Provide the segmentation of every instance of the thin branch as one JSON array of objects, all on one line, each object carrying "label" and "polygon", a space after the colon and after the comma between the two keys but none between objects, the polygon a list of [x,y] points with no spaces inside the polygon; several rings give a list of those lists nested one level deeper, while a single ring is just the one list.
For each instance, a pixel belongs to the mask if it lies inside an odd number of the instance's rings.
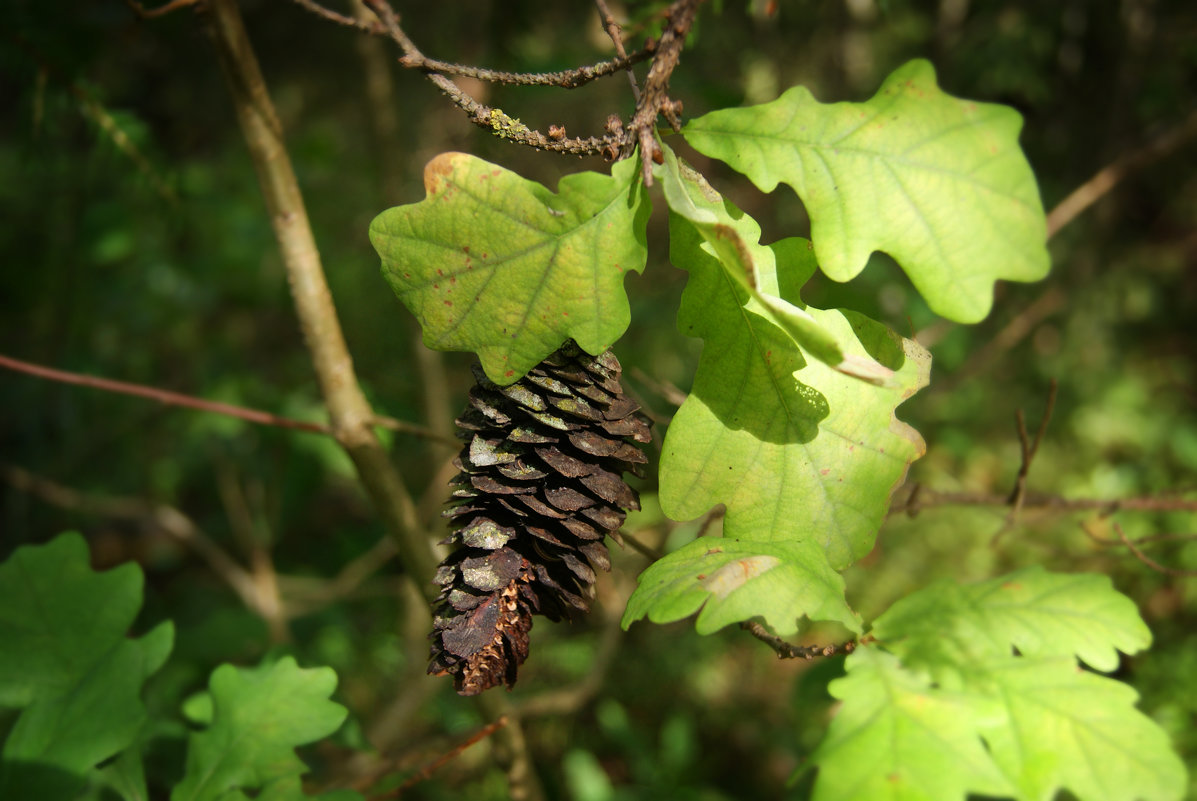
[{"label": "thin branch", "polygon": [[1002,526],[991,538],[991,545],[995,545],[1006,532],[1016,526],[1025,500],[1027,479],[1030,467],[1038,451],[1054,409],[1057,396],[1058,385],[1056,379],[1051,379],[1045,410],[1033,441],[1029,439],[1023,409],[1017,409],[1015,417],[1020,446],[1021,460],[1019,470],[1012,490],[1007,500],[1010,509]]},{"label": "thin branch", "polygon": [[[544,73],[517,73],[448,62],[426,57],[406,35],[400,43],[405,55],[398,61],[402,66],[413,69],[472,78],[494,83],[531,86],[551,86],[568,89],[577,88],[597,79],[629,69],[634,65],[648,59],[654,52],[652,48],[644,48],[628,56],[620,44],[617,58],[567,70]],[[374,35],[391,35],[387,27],[376,18],[372,21],[339,13],[310,0],[293,0],[296,4],[328,21]]]},{"label": "thin branch", "polygon": [[[1111,514],[1121,511],[1184,511],[1197,512],[1197,499],[1153,496],[1125,498],[1112,500],[1084,498],[1070,499],[1059,496],[1028,491],[1023,502],[1023,510],[1034,510],[1065,514],[1083,511],[1100,511]],[[903,501],[891,505],[887,516],[903,514],[913,517],[925,510],[942,507],[963,506],[1006,507],[1009,501],[1009,495],[975,492],[942,492],[914,483]]]},{"label": "thin branch", "polygon": [[[619,57],[626,60],[627,56],[622,36],[621,28],[615,19],[604,0],[595,0],[595,4],[598,11],[604,28],[610,38]],[[635,76],[629,63],[627,70],[627,75],[634,99],[638,104],[640,97],[640,90],[637,84]]]},{"label": "thin branch", "polygon": [[626,543],[634,550],[646,558],[651,562],[655,562],[661,559],[664,555],[661,551],[646,544],[641,541],[636,537],[620,530],[617,538],[613,536],[617,542]]},{"label": "thin branch", "polygon": [[256,172],[285,267],[300,325],[332,423],[331,431],[352,460],[363,485],[391,535],[395,536],[407,575],[421,587],[430,603],[436,591],[429,581],[437,561],[430,542],[417,521],[412,499],[372,427],[374,414],[359,385],[334,306],[305,207],[283,139],[281,128],[235,0],[209,0],[211,28],[236,112]]},{"label": "thin branch", "polygon": [[595,80],[623,70],[630,70],[631,66],[646,60],[655,52],[652,48],[644,48],[630,55],[622,52],[618,58],[568,70],[546,73],[513,73],[441,61],[421,56],[404,56],[399,63],[408,68],[472,78],[494,83],[530,86],[552,86],[568,89],[578,88]]},{"label": "thin branch", "polygon": [[1122,543],[1128,548],[1137,559],[1150,568],[1165,575],[1180,577],[1197,577],[1197,570],[1185,570],[1166,567],[1145,554],[1134,541],[1128,538],[1119,523],[1114,522],[1113,527]]},{"label": "thin branch", "polygon": [[[373,546],[360,554],[343,566],[336,576],[329,580],[306,581],[301,584],[296,578],[281,576],[280,581],[288,598],[286,609],[289,617],[305,615],[350,596],[398,554],[393,538],[383,536]],[[303,589],[303,584],[315,583],[315,587],[310,590]]]},{"label": "thin branch", "polygon": [[660,39],[633,117],[628,126],[620,156],[629,157],[636,144],[640,145],[642,173],[646,187],[652,185],[651,164],[661,156],[655,142],[655,128],[658,115],[664,115],[674,130],[680,130],[681,103],[673,101],[668,97],[669,80],[680,59],[685,40],[702,0],[677,0],[667,10],[667,23]]},{"label": "thin branch", "polygon": [[327,8],[311,0],[293,0],[297,5],[328,21],[345,26],[354,28],[365,33],[375,35],[385,35],[385,30],[379,22],[342,14]]},{"label": "thin branch", "polygon": [[397,788],[389,792],[371,797],[370,801],[382,801],[399,797],[407,789],[431,777],[434,772],[458,756],[467,749],[490,736],[499,730],[507,726],[510,720],[507,716],[503,716],[488,724],[449,751],[431,762],[411,776]]},{"label": "thin branch", "polygon": [[14,465],[0,464],[0,476],[11,486],[56,507],[84,514],[116,519],[142,522],[166,534],[197,554],[234,592],[249,609],[260,615],[262,608],[257,586],[249,572],[203,532],[193,520],[175,507],[138,498],[107,496],[84,493]]},{"label": "thin branch", "polygon": [[740,628],[748,632],[754,637],[768,645],[776,654],[779,659],[801,659],[809,661],[819,656],[828,657],[840,654],[848,654],[853,652],[858,644],[854,641],[824,646],[801,646],[790,643],[772,634],[761,624],[755,621],[740,622]]},{"label": "thin branch", "polygon": [[150,9],[146,9],[141,3],[134,0],[126,0],[126,4],[134,11],[137,16],[143,19],[150,19],[164,16],[168,14],[186,7],[196,5],[203,0],[171,0],[162,6]]},{"label": "thin branch", "polygon": [[[472,123],[503,139],[538,149],[576,155],[597,155],[605,152],[610,144],[609,140],[594,137],[584,138],[552,137],[529,127],[500,109],[490,107],[480,103],[441,73],[426,70],[426,77],[465,113]],[[394,11],[385,0],[367,0],[368,4],[379,18],[387,32],[404,53],[404,61],[413,64],[426,63],[427,59],[403,30]]]},{"label": "thin branch", "polygon": [[[17,359],[0,354],[0,366],[18,372],[62,383],[89,387],[109,392],[146,398],[165,404],[225,415],[257,424],[274,426],[330,436],[333,432],[327,425],[278,416],[271,413],[183,394],[150,386],[57,369]],[[456,445],[456,441],[422,426],[386,416],[375,415],[371,421],[374,425],[399,432]]]},{"label": "thin branch", "polygon": [[1179,124],[1159,135],[1143,147],[1123,155],[1099,171],[1091,178],[1072,192],[1047,215],[1048,237],[1052,236],[1113,189],[1129,175],[1170,154],[1197,136],[1197,111],[1194,111]]},{"label": "thin branch", "polygon": [[[418,519],[417,509],[405,485],[371,426],[374,414],[358,383],[332,300],[300,190],[282,138],[281,128],[235,0],[209,0],[214,38],[246,143],[256,170],[287,273],[297,313],[337,440],[352,459],[362,484],[396,544],[406,573],[432,608],[438,590],[431,581],[439,559]],[[543,799],[519,720],[512,717],[500,736],[512,799]],[[369,3],[397,42],[407,41],[390,6],[380,0]],[[489,718],[496,721],[511,708],[504,697],[491,694],[479,697],[479,703]]]}]

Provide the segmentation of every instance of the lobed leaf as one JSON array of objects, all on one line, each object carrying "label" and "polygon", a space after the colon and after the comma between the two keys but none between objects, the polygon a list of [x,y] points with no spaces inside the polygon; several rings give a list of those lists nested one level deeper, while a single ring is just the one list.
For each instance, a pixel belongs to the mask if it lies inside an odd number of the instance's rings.
[{"label": "lobed leaf", "polygon": [[[723,530],[729,538],[758,541],[815,541],[825,550],[831,567],[841,569],[869,551],[892,492],[924,447],[918,433],[894,418],[894,408],[927,382],[930,356],[917,344],[901,339],[880,324],[850,312],[804,309],[840,347],[845,356],[882,365],[894,374],[882,387],[846,375],[821,362],[807,361],[791,336],[758,308],[746,287],[732,279],[694,224],[679,214],[670,214],[671,261],[690,272],[678,317],[682,332],[706,340],[691,393],[672,421],[664,445],[660,470],[660,501],[667,516],[681,520],[697,517],[720,502],[728,508]],[[755,261],[761,287],[772,279],[782,298],[798,302],[796,289],[814,270],[813,256],[802,239],[787,239],[764,248],[754,244],[754,253],[770,252]],[[720,203],[731,218],[748,219],[727,200]]]},{"label": "lobed leaf", "polygon": [[937,582],[898,602],[875,621],[871,634],[909,665],[946,665],[1010,654],[1013,647],[1027,657],[1077,657],[1098,671],[1114,671],[1119,665],[1118,651],[1131,654],[1150,646],[1151,636],[1131,599],[1115,591],[1108,576],[1092,574],[1052,574],[1035,565],[992,580],[965,586],[947,581]]},{"label": "lobed leaf", "polygon": [[616,162],[609,177],[588,171],[562,178],[558,194],[495,165],[464,153],[444,153],[431,160],[425,170],[426,200],[381,212],[370,225],[370,239],[382,259],[384,276],[405,305],[418,317],[427,346],[440,350],[476,351],[489,378],[502,385],[514,382],[570,338],[590,354],[600,354],[625,332],[631,311],[622,284],[629,271],[642,272],[646,262],[645,228],[650,207],[636,160]]},{"label": "lobed leaf", "polygon": [[953,98],[939,90],[931,63],[915,59],[891,73],[875,96],[864,103],[820,104],[805,87],[793,87],[773,102],[745,108],[718,110],[691,121],[682,131],[688,143],[705,155],[723,160],[767,193],[784,181],[802,197],[811,219],[811,234],[821,269],[834,280],[849,281],[863,269],[872,250],[883,250],[895,258],[934,311],[962,323],[980,320],[990,311],[995,280],[1035,281],[1047,274],[1046,222],[1032,171],[1017,142],[1022,120],[1016,111],[1002,106]]},{"label": "lobed leaf", "polygon": [[813,796],[814,801],[873,801],[877,799],[900,799],[904,801],[963,801],[968,794],[1009,795],[1013,787],[986,752],[977,732],[977,699],[936,689],[927,681],[905,670],[895,657],[872,647],[863,647],[846,658],[847,675],[830,683],[829,692],[843,702],[825,737],[809,761],[819,769]]},{"label": "lobed leaf", "polygon": [[[1134,707],[1138,695],[1129,686],[1078,668],[1074,655],[1110,670],[1118,666],[1115,649],[1134,650],[1145,647],[1150,637],[1129,600],[1114,590],[1105,576],[1061,576],[1033,568],[953,592],[945,582],[932,585],[895,604],[873,627],[874,642],[859,649],[846,661],[847,677],[832,683],[831,693],[844,702],[840,712],[811,761],[819,767],[815,799],[840,799],[882,797],[956,799],[965,791],[1036,801],[1046,801],[1064,789],[1082,801],[1178,801],[1186,788],[1185,769],[1161,728]],[[946,702],[954,706],[954,717],[935,714]]]},{"label": "lobed leaf", "polygon": [[993,694],[1005,703],[1005,719],[985,722],[979,729],[995,762],[1018,788],[1017,798],[1036,801],[1053,798],[1064,788],[1083,801],[1179,801],[1188,783],[1185,769],[1161,727],[1133,706],[1139,697],[1133,687],[1077,668],[1072,658],[1049,657],[994,660],[983,677],[994,686]]},{"label": "lobed leaf", "polygon": [[292,657],[285,657],[273,664],[250,669],[223,665],[214,671],[209,683],[213,706],[213,722],[206,730],[190,735],[184,780],[172,791],[171,801],[206,801],[218,799],[239,788],[273,788],[273,793],[295,784],[287,779],[305,773],[306,767],[294,752],[295,747],[321,739],[338,729],[347,713],[344,707],[328,699],[336,685],[336,675],[330,668],[300,669]]},{"label": "lobed leaf", "polygon": [[94,766],[132,745],[147,716],[139,695],[144,681],[163,666],[173,644],[173,626],[165,622],[137,640],[125,636],[140,607],[143,581],[139,568],[131,564],[102,573],[92,572],[86,543],[78,534],[65,534],[45,546],[21,547],[0,568],[0,691],[3,706],[24,708],[8,733],[0,758],[0,798],[72,798]]},{"label": "lobed leaf", "polygon": [[735,622],[759,616],[780,636],[796,633],[800,617],[838,622],[858,634],[861,630],[859,619],[844,601],[844,582],[841,575],[830,567],[823,549],[811,541],[757,542],[723,538],[700,538],[655,562],[639,577],[639,585],[629,602],[621,622],[625,629],[633,622],[646,616],[655,623],[668,623],[701,611],[696,622],[697,633],[708,634]]}]

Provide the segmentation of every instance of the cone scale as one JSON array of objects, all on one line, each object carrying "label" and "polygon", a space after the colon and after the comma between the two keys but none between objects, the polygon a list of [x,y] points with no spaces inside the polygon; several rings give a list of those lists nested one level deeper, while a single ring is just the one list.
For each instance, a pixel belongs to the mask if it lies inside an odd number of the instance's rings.
[{"label": "cone scale", "polygon": [[622,480],[625,471],[638,475],[647,459],[637,443],[650,442],[649,422],[622,390],[620,364],[610,351],[593,358],[570,341],[513,385],[499,387],[477,368],[466,411],[456,420],[464,445],[454,463],[458,470],[447,516],[455,529],[446,542],[456,547],[440,566],[434,581],[442,587],[436,603],[429,674],[452,676],[459,695],[474,695],[503,683],[510,689],[527,654],[534,613],[552,620],[571,619],[589,611],[597,571],[611,567],[604,536],[616,537],[629,509],[640,509],[637,493]]}]

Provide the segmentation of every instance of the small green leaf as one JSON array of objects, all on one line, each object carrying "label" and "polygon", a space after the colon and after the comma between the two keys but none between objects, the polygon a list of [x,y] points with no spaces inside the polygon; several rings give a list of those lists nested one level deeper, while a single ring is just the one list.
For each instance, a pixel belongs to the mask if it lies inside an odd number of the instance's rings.
[{"label": "small green leaf", "polygon": [[570,338],[592,355],[601,353],[623,334],[630,320],[629,304],[622,285],[628,272],[642,272],[646,261],[645,228],[650,207],[636,160],[618,161],[609,177],[588,171],[562,178],[557,195],[539,184],[465,153],[442,153],[425,168],[426,200],[384,211],[370,225],[370,237],[383,262],[383,274],[406,306],[419,318],[426,344],[434,349],[476,351],[489,378],[502,385],[514,382]]},{"label": "small green leaf", "polygon": [[954,98],[940,91],[931,63],[917,59],[892,72],[874,97],[863,103],[819,104],[804,87],[794,87],[769,104],[713,112],[691,121],[682,131],[688,143],[706,155],[723,160],[769,193],[782,181],[793,187],[809,210],[813,240],[821,269],[834,280],[847,281],[862,271],[872,250],[883,250],[896,259],[935,312],[961,322],[978,321],[989,312],[995,280],[1033,281],[1047,274],[1046,223],[1034,176],[1017,142],[1022,120],[1018,113],[1006,107]]},{"label": "small green leaf", "polygon": [[173,644],[173,627],[165,622],[137,640],[125,636],[141,604],[142,574],[135,564],[100,573],[91,571],[86,543],[76,534],[66,534],[44,546],[19,548],[0,569],[0,691],[6,705],[25,707],[8,733],[0,759],[0,798],[51,798],[72,796],[93,766],[132,745],[147,716],[140,697],[143,681],[162,667]]},{"label": "small green leaf", "polygon": [[984,675],[1007,708],[1004,721],[991,720],[980,728],[994,760],[1021,791],[1017,797],[1031,800],[1050,799],[1064,788],[1083,801],[1180,801],[1187,785],[1186,771],[1161,727],[1133,707],[1139,698],[1134,689],[1122,683],[1078,669],[1072,658],[995,659]]},{"label": "small green leaf", "polygon": [[[670,214],[671,261],[690,272],[678,317],[681,332],[706,340],[691,393],[671,423],[665,440],[660,470],[660,502],[665,513],[677,521],[697,517],[718,503],[726,504],[725,535],[753,541],[814,541],[826,550],[831,567],[840,570],[869,551],[893,490],[924,446],[918,433],[894,418],[894,408],[928,381],[929,354],[862,315],[809,308],[805,310],[848,356],[879,363],[895,373],[885,386],[875,386],[840,373],[822,362],[805,360],[790,335],[757,309],[746,287],[733,280],[692,223],[678,214]],[[803,240],[787,239],[768,247],[773,259],[756,259],[758,275],[774,264],[780,296],[797,301],[796,286],[815,269]],[[721,201],[731,217],[744,215],[727,201]]]},{"label": "small green leaf", "polygon": [[819,769],[813,801],[873,801],[877,799],[901,799],[905,801],[963,801],[968,793],[1002,796],[1011,795],[1011,786],[984,749],[976,730],[977,699],[936,689],[902,667],[896,658],[873,647],[863,647],[846,658],[847,675],[830,683],[829,692],[843,702],[825,737],[809,761]]},{"label": "small green leaf", "polygon": [[936,582],[895,604],[874,622],[871,634],[910,665],[944,666],[996,655],[1008,655],[1014,647],[1024,656],[1048,657],[1076,656],[1097,670],[1111,672],[1119,666],[1118,650],[1130,655],[1149,646],[1152,638],[1131,599],[1115,591],[1108,576],[1089,574],[1051,574],[1036,565],[990,581],[964,586],[948,581]]},{"label": "small green leaf", "polygon": [[[795,342],[816,358],[833,366],[840,364],[844,357],[838,342],[803,309],[780,297],[776,255],[772,249],[759,244],[761,230],[757,222],[718,194],[700,174],[678,159],[671,149],[663,144],[664,164],[658,169],[665,198],[672,213],[689,222],[703,239],[702,250],[717,259],[729,278],[737,282],[751,296],[746,306],[756,314],[768,319],[792,337]],[[797,258],[787,265],[788,270],[802,274],[796,278],[799,286],[814,272],[813,258]]]},{"label": "small green leaf", "polygon": [[[960,798],[964,791],[1008,796],[1027,801],[1047,801],[1064,789],[1082,801],[1179,801],[1186,787],[1185,769],[1161,728],[1134,707],[1138,695],[1128,686],[1079,668],[1074,654],[1110,670],[1117,666],[1116,648],[1132,651],[1145,646],[1150,638],[1130,601],[1115,591],[1105,577],[1051,575],[1036,567],[956,591],[939,582],[897,603],[874,626],[875,641],[859,649],[846,661],[847,677],[832,684],[832,692],[844,705],[812,760],[820,767],[814,798],[909,797],[935,799]],[[956,786],[906,793],[904,785],[885,794],[869,779],[874,765],[897,781],[908,775],[956,774]],[[949,698],[958,705],[951,720],[926,718],[925,713]],[[946,747],[933,741],[943,736],[959,756],[950,767],[941,762]],[[905,718],[929,729],[912,733],[897,726]],[[992,781],[995,768],[1009,786],[999,790]]]},{"label": "small green leaf", "polygon": [[654,563],[640,576],[638,587],[629,600],[622,622],[625,629],[633,622],[647,615],[652,622],[665,623],[685,618],[702,608],[695,626],[699,634],[709,634],[729,624],[759,616],[780,636],[794,634],[800,617],[839,622],[857,634],[861,631],[859,619],[845,603],[843,578],[828,563],[823,549],[811,541],[757,542],[723,538],[699,538]]},{"label": "small green leaf", "polygon": [[210,682],[214,713],[211,727],[190,737],[185,777],[171,794],[172,801],[207,801],[217,799],[237,788],[264,788],[287,777],[301,775],[307,768],[292,749],[332,734],[346,717],[346,709],[328,699],[336,685],[336,675],[330,668],[300,669],[292,657],[281,658],[276,664],[249,669],[224,665],[214,670]]},{"label": "small green leaf", "polygon": [[61,535],[46,545],[20,547],[0,568],[0,656],[0,707],[21,708],[40,698],[58,697],[72,689],[126,634],[141,607],[143,578],[136,564],[127,564],[99,574],[91,569],[87,545],[81,536],[73,533]]}]

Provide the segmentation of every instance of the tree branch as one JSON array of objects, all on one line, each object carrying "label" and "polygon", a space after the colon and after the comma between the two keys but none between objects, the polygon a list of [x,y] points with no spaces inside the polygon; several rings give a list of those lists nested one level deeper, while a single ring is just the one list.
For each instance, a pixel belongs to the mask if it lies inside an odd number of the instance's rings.
[{"label": "tree branch", "polygon": [[1047,216],[1047,226],[1049,238],[1116,187],[1127,176],[1170,154],[1197,136],[1197,111],[1194,111],[1179,124],[1159,135],[1142,147],[1120,157],[1102,169],[1053,208]]},{"label": "tree branch", "polygon": [[755,621],[740,622],[740,628],[744,630],[773,649],[779,659],[803,659],[809,661],[819,656],[827,657],[839,654],[848,654],[853,652],[858,644],[854,641],[849,641],[838,645],[816,646],[801,646],[792,644],[772,634],[761,624]]},{"label": "tree branch", "polygon": [[[604,29],[611,39],[618,56],[623,60],[627,57],[620,26],[615,20],[605,1],[606,0],[595,0],[595,4],[599,13]],[[629,63],[627,70],[628,80],[635,100],[638,104],[640,97],[640,91]]]},{"label": "tree branch", "polygon": [[1010,509],[1003,524],[991,539],[991,545],[996,545],[1004,533],[1016,525],[1025,500],[1027,479],[1030,467],[1044,436],[1054,408],[1058,386],[1056,379],[1051,379],[1045,410],[1033,441],[1029,439],[1025,421],[1025,416],[1021,408],[1016,411],[1015,419],[1020,446],[1021,459],[1020,466],[1013,488],[1007,500]]},{"label": "tree branch", "polygon": [[666,25],[659,42],[634,114],[628,128],[621,152],[622,157],[630,156],[635,146],[639,143],[645,186],[652,186],[651,163],[661,156],[655,141],[655,128],[658,115],[664,115],[674,130],[680,130],[681,103],[673,101],[667,95],[670,77],[678,64],[686,38],[702,0],[678,0],[668,8]]},{"label": "tree branch", "polygon": [[[150,386],[56,369],[20,360],[0,354],[0,366],[19,372],[62,383],[90,387],[109,392],[147,398],[165,404],[225,415],[257,424],[273,426],[326,435],[332,435],[331,429],[324,424],[287,418],[259,410],[204,399]],[[422,426],[386,416],[375,415],[371,421],[376,426],[457,446],[456,440]]]},{"label": "tree branch", "polygon": [[1136,558],[1151,569],[1166,575],[1178,577],[1197,577],[1197,570],[1186,570],[1166,567],[1145,554],[1135,541],[1128,538],[1120,524],[1114,522],[1113,527],[1120,540],[1132,553]]},{"label": "tree branch", "polygon": [[[235,0],[211,0],[211,26],[237,114],[258,177],[286,269],[298,317],[337,440],[352,459],[361,482],[397,546],[405,570],[431,607],[438,590],[430,580],[439,561],[417,518],[417,511],[408,491],[370,425],[374,415],[358,383],[328,287],[298,184],[283,142],[281,129]],[[534,801],[543,797],[521,728],[514,716],[500,739],[512,797]],[[493,721],[511,710],[505,698],[491,694],[480,697],[479,703]],[[389,6],[379,0],[370,3],[395,38],[406,40]]]},{"label": "tree branch", "polygon": [[136,498],[103,496],[83,493],[14,465],[0,464],[0,476],[11,486],[58,508],[102,517],[143,522],[166,534],[197,554],[234,592],[249,610],[263,616],[263,609],[257,585],[252,575],[203,532],[193,520],[175,507]]},{"label": "tree branch", "polygon": [[331,420],[332,433],[351,458],[362,483],[390,534],[395,538],[406,572],[431,602],[437,590],[428,580],[434,573],[437,560],[431,544],[417,523],[413,501],[371,426],[375,416],[359,386],[336,313],[296,178],[283,142],[282,131],[242,21],[235,0],[210,0],[210,25],[238,119],[256,171],[287,274],[300,325]]},{"label": "tree branch", "polygon": [[[1082,511],[1100,511],[1110,514],[1120,511],[1186,511],[1197,512],[1197,499],[1152,496],[1117,499],[1069,499],[1059,496],[1027,491],[1022,509],[1032,509],[1063,514]],[[1000,507],[1009,505],[1009,496],[991,493],[971,492],[941,492],[916,483],[912,485],[903,501],[891,505],[887,517],[903,513],[913,518],[924,510],[950,506],[983,506]]]}]

